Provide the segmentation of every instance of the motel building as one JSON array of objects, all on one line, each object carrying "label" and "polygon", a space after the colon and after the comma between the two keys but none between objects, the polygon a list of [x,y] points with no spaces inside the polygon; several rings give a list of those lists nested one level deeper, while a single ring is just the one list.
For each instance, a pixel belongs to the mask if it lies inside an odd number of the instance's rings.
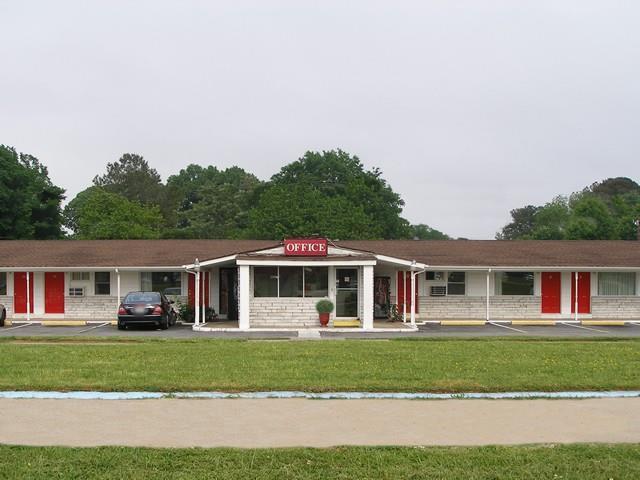
[{"label": "motel building", "polygon": [[[170,299],[196,306],[195,331],[320,328],[315,303],[324,297],[335,303],[328,329],[360,329],[366,331],[391,328],[413,331],[419,323],[494,322],[536,321],[540,323],[602,321],[640,321],[640,241],[430,241],[408,240],[366,241],[332,241],[319,237],[278,241],[250,240],[114,240],[0,241],[0,301],[6,308],[9,321],[75,320],[80,321],[115,321],[120,300],[130,291],[163,291]],[[395,311],[400,320],[392,323],[387,319],[389,312]],[[205,308],[215,310],[215,320],[205,314]]]}]

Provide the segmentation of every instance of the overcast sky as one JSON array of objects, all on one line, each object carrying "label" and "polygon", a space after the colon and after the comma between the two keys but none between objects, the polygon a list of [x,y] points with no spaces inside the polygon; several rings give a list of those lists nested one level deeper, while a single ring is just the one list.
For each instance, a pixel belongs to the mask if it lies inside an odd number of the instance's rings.
[{"label": "overcast sky", "polygon": [[378,167],[406,203],[404,214],[413,223],[426,223],[454,236],[490,239],[509,218],[509,210],[527,204],[542,204],[558,193],[569,193],[608,176],[628,176],[640,181],[640,1],[568,0],[316,1],[52,1],[0,0],[0,142],[37,156],[48,166],[53,182],[65,188],[70,199],[89,184],[94,175],[125,152],[141,153],[165,178],[191,162],[222,168],[238,164],[264,180],[308,150],[342,149],[359,156],[367,168]]}]

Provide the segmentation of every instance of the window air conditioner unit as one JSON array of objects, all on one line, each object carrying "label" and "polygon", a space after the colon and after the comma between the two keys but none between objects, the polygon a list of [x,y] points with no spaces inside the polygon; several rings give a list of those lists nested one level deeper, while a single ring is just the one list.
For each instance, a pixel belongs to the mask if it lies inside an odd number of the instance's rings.
[{"label": "window air conditioner unit", "polygon": [[430,296],[445,296],[446,294],[446,286],[442,285],[443,286],[431,286],[430,289]]}]

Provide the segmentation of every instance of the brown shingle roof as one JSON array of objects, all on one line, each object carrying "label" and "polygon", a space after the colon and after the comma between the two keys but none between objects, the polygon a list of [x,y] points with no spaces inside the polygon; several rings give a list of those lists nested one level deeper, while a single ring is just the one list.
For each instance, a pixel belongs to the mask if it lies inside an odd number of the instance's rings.
[{"label": "brown shingle roof", "polygon": [[139,266],[143,267],[164,266],[179,266],[193,263],[196,257],[203,260],[227,256],[237,253],[272,247],[280,242],[269,240],[90,240],[10,241],[0,241],[0,267],[96,267]]},{"label": "brown shingle roof", "polygon": [[[388,240],[384,241],[341,241],[335,243],[343,247],[421,262],[434,267],[454,266],[499,267],[539,266],[578,267],[640,267],[640,241],[520,241],[470,240],[440,241]],[[269,240],[98,240],[90,241],[68,240],[46,241],[5,241],[0,241],[0,268],[39,267],[144,267],[177,266],[192,263],[197,256],[201,261],[273,247],[280,242]]]},{"label": "brown shingle roof", "polygon": [[444,240],[440,241],[430,240],[398,240],[396,241],[348,241],[338,242],[342,246],[374,252],[380,254],[414,260],[433,266],[522,266],[623,267],[640,267],[640,241],[556,241],[552,240],[536,241],[519,240],[515,241],[481,240]]}]

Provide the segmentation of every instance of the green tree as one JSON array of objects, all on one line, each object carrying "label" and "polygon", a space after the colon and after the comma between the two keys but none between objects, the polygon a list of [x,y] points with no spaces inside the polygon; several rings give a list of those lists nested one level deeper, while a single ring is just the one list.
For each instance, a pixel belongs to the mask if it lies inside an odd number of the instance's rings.
[{"label": "green tree", "polygon": [[366,170],[358,158],[340,150],[321,152],[308,152],[300,159],[283,167],[265,186],[255,207],[251,210],[248,234],[257,238],[280,238],[284,235],[303,235],[322,234],[333,238],[350,239],[382,238],[410,238],[409,224],[401,215],[404,203],[398,194],[394,192],[384,179],[379,169]]},{"label": "green tree", "polygon": [[84,194],[75,207],[75,238],[80,239],[152,239],[159,238],[163,227],[163,217],[158,207],[154,205],[144,205],[135,201],[130,201],[122,196],[99,188],[85,189]]},{"label": "green tree", "polygon": [[423,224],[418,224],[416,225],[411,225],[410,229],[411,231],[410,236],[412,239],[423,240],[448,240],[452,238],[450,236],[442,232],[427,225]]},{"label": "green tree", "polygon": [[176,199],[172,196],[173,192],[165,187],[157,170],[151,167],[142,156],[137,154],[124,153],[117,162],[107,163],[106,173],[94,177],[93,182],[94,186],[102,187],[109,192],[118,194],[127,199],[147,205],[157,205],[163,214],[165,226],[170,228],[176,225]]},{"label": "green tree", "polygon": [[261,182],[253,175],[238,167],[232,167],[223,171],[219,171],[215,178],[201,186],[187,203],[186,197],[179,215],[179,225],[189,232],[189,237],[202,238],[240,238],[248,226],[249,218],[249,213],[255,193]]},{"label": "green tree", "polygon": [[640,185],[627,177],[615,177],[596,182],[579,192],[573,193],[569,198],[560,196],[541,207],[528,206],[510,211],[513,221],[504,227],[496,236],[497,238],[518,239],[637,239],[636,223],[640,217]]},{"label": "green tree", "polygon": [[51,239],[62,238],[62,228],[61,203],[64,198],[64,190],[52,184],[49,178],[47,169],[36,157],[22,153],[18,154],[14,148],[0,145],[0,238],[9,239]]},{"label": "green tree", "polygon": [[510,214],[512,218],[512,221],[504,227],[496,236],[497,239],[506,240],[510,240],[527,237],[531,235],[535,227],[535,216],[541,207],[530,205],[524,207],[511,210]]},{"label": "green tree", "polygon": [[269,187],[260,197],[259,206],[250,212],[250,228],[245,234],[249,238],[281,239],[285,237],[324,235],[334,239],[375,238],[367,235],[372,229],[371,220],[361,206],[350,204],[349,200],[341,196],[330,197],[322,194],[319,190],[305,184],[289,185],[278,185]]}]

